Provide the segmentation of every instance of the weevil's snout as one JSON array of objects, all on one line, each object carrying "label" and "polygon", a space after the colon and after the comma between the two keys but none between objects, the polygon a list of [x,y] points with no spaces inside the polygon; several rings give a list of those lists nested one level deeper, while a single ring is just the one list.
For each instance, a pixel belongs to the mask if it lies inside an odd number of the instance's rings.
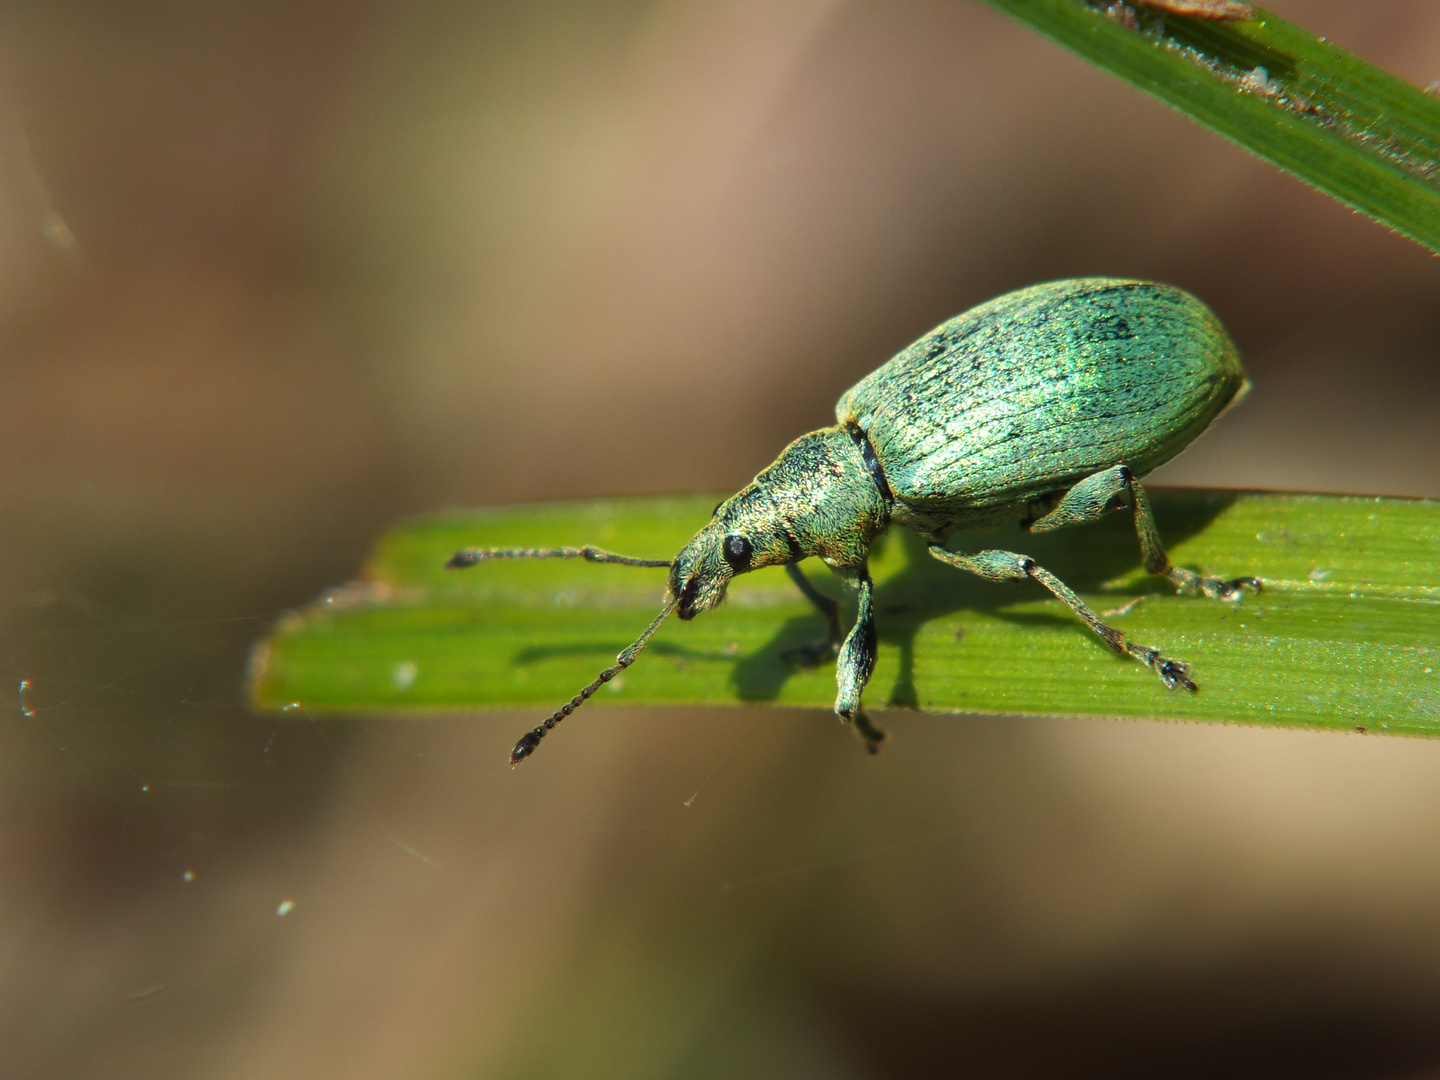
[{"label": "weevil's snout", "polygon": [[753,483],[716,507],[711,523],[701,530],[673,561],[669,584],[669,597],[677,602],[678,615],[686,621],[717,606],[724,599],[730,579],[755,569],[795,562],[806,554],[791,535],[776,506],[773,483],[761,484],[765,472]]},{"label": "weevil's snout", "polygon": [[672,565],[668,586],[669,598],[677,602],[677,612],[682,620],[691,620],[696,614],[713,609],[724,599],[729,581],[735,572],[723,557],[724,534],[711,525],[697,535],[676,558]]}]

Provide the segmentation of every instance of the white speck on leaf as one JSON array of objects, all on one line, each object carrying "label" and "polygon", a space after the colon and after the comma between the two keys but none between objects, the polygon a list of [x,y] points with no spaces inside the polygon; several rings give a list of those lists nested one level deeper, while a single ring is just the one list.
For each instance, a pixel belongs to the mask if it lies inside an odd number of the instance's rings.
[{"label": "white speck on leaf", "polygon": [[392,683],[397,690],[404,691],[412,687],[418,674],[418,667],[414,662],[405,661],[396,664],[391,675]]}]

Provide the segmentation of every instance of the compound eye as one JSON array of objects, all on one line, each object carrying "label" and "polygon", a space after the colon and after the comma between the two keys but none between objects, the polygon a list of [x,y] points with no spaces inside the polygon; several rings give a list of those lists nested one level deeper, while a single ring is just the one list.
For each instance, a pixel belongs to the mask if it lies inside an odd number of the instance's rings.
[{"label": "compound eye", "polygon": [[742,536],[732,534],[724,538],[722,549],[723,556],[728,564],[737,572],[745,570],[749,565],[752,554],[752,546],[749,540]]}]

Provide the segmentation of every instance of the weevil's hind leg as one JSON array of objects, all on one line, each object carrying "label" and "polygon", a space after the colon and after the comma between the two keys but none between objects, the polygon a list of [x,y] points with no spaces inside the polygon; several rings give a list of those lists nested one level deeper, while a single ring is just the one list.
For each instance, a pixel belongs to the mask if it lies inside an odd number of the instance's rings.
[{"label": "weevil's hind leg", "polygon": [[1259,593],[1262,587],[1261,580],[1250,576],[1227,579],[1205,576],[1172,565],[1162,546],[1148,497],[1131,470],[1123,464],[1086,478],[1071,488],[1052,511],[1030,525],[1030,532],[1040,532],[1096,521],[1106,514],[1123,506],[1127,493],[1133,510],[1135,527],[1141,546],[1144,567],[1148,573],[1168,577],[1181,592],[1198,591],[1214,599],[1239,600],[1246,585]]},{"label": "weevil's hind leg", "polygon": [[1106,623],[1061,580],[1026,556],[1007,551],[989,550],[970,555],[954,552],[938,545],[931,545],[929,551],[937,560],[990,581],[1000,582],[1033,579],[1040,583],[1074,612],[1116,653],[1133,657],[1156,672],[1169,689],[1183,687],[1194,692],[1198,687],[1190,678],[1190,664],[1162,656],[1157,649],[1127,641],[1122,632]]},{"label": "weevil's hind leg", "polygon": [[785,650],[781,656],[794,660],[803,667],[814,667],[837,656],[844,636],[839,617],[839,606],[837,602],[818,590],[795,563],[785,565],[786,572],[804,595],[816,606],[827,621],[828,631],[826,641],[805,643]]},{"label": "weevil's hind leg", "polygon": [[1142,485],[1131,476],[1129,482],[1136,531],[1140,541],[1145,570],[1149,573],[1167,577],[1183,592],[1198,591],[1213,599],[1239,600],[1246,585],[1258,593],[1262,590],[1262,582],[1254,576],[1245,576],[1228,579],[1201,575],[1189,570],[1172,565],[1162,546],[1148,498]]},{"label": "weevil's hind leg", "polygon": [[456,552],[445,564],[446,568],[455,569],[466,568],[484,561],[531,559],[564,559],[583,558],[590,562],[654,568],[671,567],[671,560],[643,559],[619,554],[589,545],[581,547],[492,548],[466,548]]},{"label": "weevil's hind leg", "polygon": [[872,603],[873,585],[865,565],[852,568],[837,568],[836,572],[847,585],[855,589],[858,595],[858,609],[855,623],[840,648],[837,660],[837,681],[838,691],[834,711],[844,721],[850,723],[871,754],[878,753],[887,734],[872,722],[861,706],[863,692],[875,666],[877,642]]}]

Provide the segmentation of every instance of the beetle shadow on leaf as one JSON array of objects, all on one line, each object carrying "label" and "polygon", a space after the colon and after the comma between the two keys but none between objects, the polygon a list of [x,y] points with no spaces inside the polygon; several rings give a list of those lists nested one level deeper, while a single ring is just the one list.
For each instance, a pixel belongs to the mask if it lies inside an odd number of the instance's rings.
[{"label": "beetle shadow on leaf", "polygon": [[[872,684],[868,699],[874,705],[919,708],[919,695],[915,685],[914,642],[920,629],[935,619],[966,609],[1021,625],[1074,628],[1077,647],[1104,647],[1076,616],[1057,605],[1054,612],[1008,611],[1010,607],[1050,596],[1038,582],[994,583],[945,565],[931,557],[923,541],[907,530],[896,526],[884,542],[900,550],[882,551],[876,560],[877,585],[873,597],[876,627],[882,646],[899,647],[899,671],[888,693]],[[1015,524],[994,530],[953,533],[946,546],[967,553],[991,549],[1011,550],[1030,557],[1082,594],[1100,592],[1105,583],[1133,574],[1141,566],[1141,552],[1131,513],[1125,509],[1095,523],[1036,535]],[[732,679],[740,700],[773,701],[799,666],[784,655],[825,637],[825,622],[818,612],[789,619],[763,647],[737,661]],[[1149,492],[1164,544],[1175,547],[1206,529],[1236,498],[1233,492],[1196,489],[1154,489]],[[1118,603],[1135,594],[1173,594],[1174,587],[1161,577],[1147,577],[1114,594]],[[1255,572],[1252,567],[1205,567],[1225,574]],[[818,580],[821,590],[836,596],[838,583]],[[843,613],[847,632],[855,613],[852,599]],[[891,574],[885,567],[900,553],[904,566]]]}]

